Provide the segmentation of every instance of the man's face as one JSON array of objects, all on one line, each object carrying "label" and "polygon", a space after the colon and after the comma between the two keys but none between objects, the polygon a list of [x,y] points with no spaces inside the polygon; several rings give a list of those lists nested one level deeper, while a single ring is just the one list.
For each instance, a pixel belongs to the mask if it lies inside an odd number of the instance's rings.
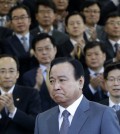
[{"label": "man's face", "polygon": [[117,98],[115,99],[120,98],[120,70],[116,69],[111,71],[108,73],[108,76],[106,81],[105,79],[105,84],[106,88],[110,94],[110,96],[113,98]]},{"label": "man's face", "polygon": [[0,14],[4,16],[5,14],[6,16],[11,8],[12,7],[16,4],[17,0],[0,0]]},{"label": "man's face", "polygon": [[23,34],[27,33],[29,31],[30,23],[31,25],[31,20],[27,13],[25,9],[21,8],[17,9],[12,12],[12,16],[11,25],[13,29],[16,33]]},{"label": "man's face", "polygon": [[109,18],[106,23],[105,26],[105,31],[109,37],[113,38],[117,38],[115,37],[120,38],[120,17],[112,17],[114,18]]},{"label": "man's face", "polygon": [[1,58],[0,61],[0,86],[3,90],[7,91],[16,83],[17,79],[19,76],[19,71],[18,73],[16,63],[12,58],[8,57],[4,57],[6,58]]},{"label": "man's face", "polygon": [[83,36],[84,30],[85,32],[85,27],[84,23],[82,19],[79,15],[74,15],[70,17],[68,21],[68,23],[66,27],[66,30],[70,36],[74,37]]},{"label": "man's face", "polygon": [[99,46],[97,46],[92,48],[91,48],[86,51],[85,59],[86,61],[87,66],[94,70],[98,69],[102,67],[106,58],[105,54],[102,52]]},{"label": "man's face", "polygon": [[55,58],[56,52],[57,51],[55,46],[54,48],[53,45],[50,39],[49,38],[45,38],[47,39],[44,39],[40,41],[37,42],[35,48],[35,56],[39,62],[39,63],[44,65],[49,64],[50,64],[53,59]]},{"label": "man's face", "polygon": [[49,88],[50,95],[55,102],[64,107],[67,107],[72,104],[72,103],[76,100],[78,99],[82,92],[82,88],[84,83],[84,81],[83,77],[82,77],[77,80],[75,79],[74,74],[74,70],[72,65],[66,62],[67,63],[61,63],[53,66],[50,72],[50,90]]},{"label": "man's face", "polygon": [[83,13],[86,19],[86,25],[90,26],[94,26],[94,24],[97,24],[100,18],[100,9],[97,4],[93,4],[95,5],[92,5],[88,7],[84,8]]},{"label": "man's face", "polygon": [[54,4],[55,3],[57,10],[62,10],[63,11],[67,9],[68,5],[68,0],[53,0]]},{"label": "man's face", "polygon": [[42,5],[40,5],[38,11],[38,13],[36,15],[36,19],[41,26],[44,27],[51,27],[49,26],[53,25],[54,19],[55,21],[55,14],[53,10],[53,9],[50,8]]}]

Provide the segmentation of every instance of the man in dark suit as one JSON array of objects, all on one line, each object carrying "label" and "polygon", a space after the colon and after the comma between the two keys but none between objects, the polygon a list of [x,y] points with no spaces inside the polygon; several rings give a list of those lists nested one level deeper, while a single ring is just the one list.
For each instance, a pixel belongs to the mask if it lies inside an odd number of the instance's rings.
[{"label": "man in dark suit", "polygon": [[106,38],[103,40],[105,45],[106,51],[106,57],[107,55],[106,59],[109,60],[115,57],[116,56],[117,46],[120,46],[120,22],[119,24],[120,20],[120,14],[117,12],[113,12],[109,14],[106,18],[105,24],[104,28],[106,33]]},{"label": "man in dark suit", "polygon": [[[83,95],[82,93],[82,89],[84,84],[84,71],[81,63],[78,61],[74,59],[68,58],[62,57],[64,58],[59,58],[52,61],[50,69],[50,74],[49,78],[50,82],[50,86],[49,91],[52,98],[55,102],[59,104],[59,106],[57,106],[49,110],[38,115],[36,119],[35,132],[34,134],[65,134],[105,134],[109,133],[110,134],[114,134],[112,133],[118,134],[120,133],[120,129],[116,114],[115,114],[114,110],[108,107],[101,105],[97,103],[88,101]],[[95,128],[93,124],[97,125],[96,126]]]},{"label": "man in dark suit", "polygon": [[[108,106],[113,108],[116,112],[120,110],[120,63],[118,62],[114,63],[112,63],[107,66],[106,67],[104,73],[105,84],[107,91],[108,89],[109,94],[109,98],[102,101],[100,103]],[[118,106],[118,110],[117,107],[114,107],[114,105],[117,105]],[[119,120],[120,122],[120,116],[118,116]]]},{"label": "man in dark suit", "polygon": [[57,44],[57,45],[61,45],[62,44],[67,40],[68,40],[68,38],[67,34],[60,32],[56,29],[54,28],[53,24],[55,20],[55,14],[56,10],[55,6],[53,2],[49,0],[41,0],[43,1],[39,1],[36,5],[37,5],[36,10],[36,19],[38,22],[38,26],[32,30],[31,29],[31,33],[34,35],[37,35],[44,32],[44,33],[48,33],[48,34],[53,36],[54,37]]},{"label": "man in dark suit", "polygon": [[30,13],[28,8],[26,6],[22,5],[16,5],[18,6],[14,6],[10,11],[9,14],[11,26],[13,30],[13,35],[6,39],[2,41],[3,53],[5,53],[10,54],[15,56],[18,57],[20,64],[20,75],[21,75],[26,71],[30,69],[33,65],[32,63],[34,58],[32,57],[30,52],[31,48],[31,44],[33,37],[29,32],[29,28],[31,23]]},{"label": "man in dark suit", "polygon": [[104,36],[104,31],[102,26],[98,25],[98,24],[100,17],[101,12],[101,8],[100,4],[96,1],[87,1],[85,0],[80,6],[80,12],[82,12],[85,17],[85,21],[86,27],[85,33],[87,37],[87,39],[91,41],[92,40],[97,40],[95,39],[99,40],[97,39],[101,40]]},{"label": "man in dark suit", "polygon": [[104,44],[100,43],[102,42],[96,41],[91,41],[93,42],[88,42],[84,48],[84,53],[86,66],[85,71],[85,82],[84,86],[83,93],[86,97],[88,99],[92,101],[97,101],[97,102],[102,100],[103,99],[107,98],[107,91],[105,90],[104,83],[103,75],[104,69],[104,64],[106,59],[106,55],[105,51]]},{"label": "man in dark suit", "polygon": [[46,33],[41,33],[33,39],[32,48],[34,50],[34,54],[36,58],[39,63],[38,67],[36,67],[28,71],[23,75],[22,79],[22,83],[23,85],[36,88],[39,92],[41,100],[42,111],[44,111],[51,108],[52,107],[56,105],[52,100],[48,92],[48,85],[46,84],[47,80],[47,71],[49,68],[51,61],[54,59],[57,52],[57,50],[56,45],[54,40],[51,36]]},{"label": "man in dark suit", "polygon": [[19,65],[17,59],[11,56],[7,55],[1,55],[0,58],[0,133],[3,134],[3,133],[8,134],[33,134],[35,122],[36,115],[40,112],[41,112],[41,103],[40,98],[38,92],[34,89],[26,87],[23,87],[15,84],[19,76]]}]

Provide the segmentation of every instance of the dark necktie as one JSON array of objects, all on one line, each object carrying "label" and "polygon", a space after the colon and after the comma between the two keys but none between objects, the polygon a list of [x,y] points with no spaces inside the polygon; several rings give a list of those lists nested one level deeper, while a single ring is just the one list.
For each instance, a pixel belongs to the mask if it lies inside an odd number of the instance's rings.
[{"label": "dark necktie", "polygon": [[64,110],[62,114],[63,116],[63,120],[60,130],[60,134],[67,134],[68,132],[68,131],[70,124],[68,118],[70,114],[67,110]]},{"label": "dark necktie", "polygon": [[119,45],[118,43],[117,43],[114,44],[115,50],[116,53]]}]

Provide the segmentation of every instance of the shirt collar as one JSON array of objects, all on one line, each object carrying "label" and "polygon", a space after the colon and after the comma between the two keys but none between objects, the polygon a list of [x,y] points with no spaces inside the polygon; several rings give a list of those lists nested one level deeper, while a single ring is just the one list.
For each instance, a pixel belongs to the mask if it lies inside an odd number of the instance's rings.
[{"label": "shirt collar", "polygon": [[[21,39],[21,37],[22,39],[23,35],[17,33],[14,34],[19,38],[20,41]],[[29,40],[30,33],[28,31],[28,33],[24,35],[24,36],[25,37]]]},{"label": "shirt collar", "polygon": [[[13,93],[13,91],[15,86],[16,85],[12,86],[12,89],[11,87],[7,93]],[[0,90],[2,95],[6,93],[0,86]]]},{"label": "shirt collar", "polygon": [[88,69],[91,75],[94,75],[96,73],[100,73],[100,74],[104,72],[104,67],[103,67],[97,72],[96,72],[89,68]]},{"label": "shirt collar", "polygon": [[[109,107],[114,107],[112,106],[116,105],[110,98],[109,96]],[[120,102],[119,104],[116,104],[120,106]]]},{"label": "shirt collar", "polygon": [[62,114],[64,110],[67,110],[70,114],[70,115],[74,116],[75,113],[78,107],[82,100],[83,96],[83,93],[74,103],[69,106],[70,107],[65,108],[59,105],[59,108],[60,112],[59,117],[62,117]]},{"label": "shirt collar", "polygon": [[[53,29],[53,25],[52,27],[51,25],[50,30],[48,33],[50,35],[52,35],[54,27]],[[39,28],[42,33],[44,33],[44,29],[39,25]]]},{"label": "shirt collar", "polygon": [[44,65],[40,64],[39,66],[41,69],[43,74],[46,70],[48,68]]},{"label": "shirt collar", "polygon": [[76,41],[71,38],[70,39],[70,40],[72,43],[74,47],[77,43]]}]

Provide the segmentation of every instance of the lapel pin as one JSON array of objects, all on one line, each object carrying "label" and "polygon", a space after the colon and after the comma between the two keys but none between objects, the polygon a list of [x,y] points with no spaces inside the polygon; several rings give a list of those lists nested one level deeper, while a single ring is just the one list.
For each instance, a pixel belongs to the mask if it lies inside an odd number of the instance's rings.
[{"label": "lapel pin", "polygon": [[20,101],[20,98],[17,98],[16,101]]}]

